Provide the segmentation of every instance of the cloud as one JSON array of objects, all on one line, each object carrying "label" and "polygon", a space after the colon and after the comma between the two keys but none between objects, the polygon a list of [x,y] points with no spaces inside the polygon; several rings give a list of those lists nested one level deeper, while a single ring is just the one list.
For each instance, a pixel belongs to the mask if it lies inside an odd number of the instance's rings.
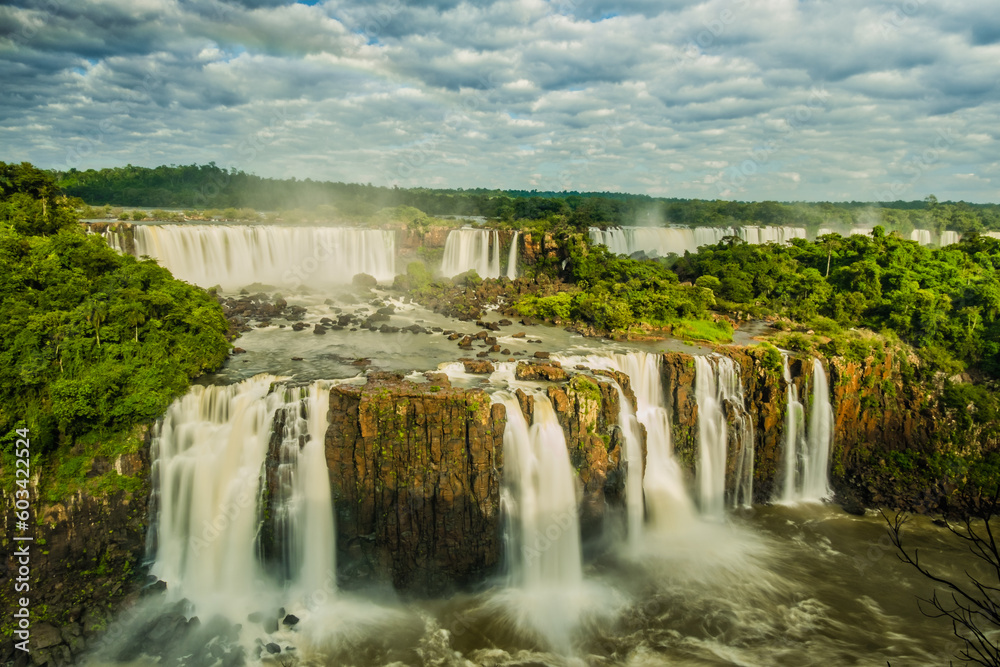
[{"label": "cloud", "polygon": [[876,199],[886,193],[997,201],[1000,24],[991,2],[978,0],[963,3],[763,0],[650,1],[558,0],[308,2],[249,0],[24,0],[0,6],[0,66],[5,84],[0,100],[0,158],[59,168],[212,161],[268,176],[423,185],[596,190],[621,189],[664,196],[735,197],[743,199]]}]

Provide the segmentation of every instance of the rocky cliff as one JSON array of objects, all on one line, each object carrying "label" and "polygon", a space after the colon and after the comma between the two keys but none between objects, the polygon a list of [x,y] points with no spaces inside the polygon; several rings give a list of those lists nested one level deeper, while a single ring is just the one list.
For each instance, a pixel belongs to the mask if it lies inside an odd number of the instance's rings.
[{"label": "rocky cliff", "polygon": [[[426,593],[436,593],[481,580],[498,568],[502,549],[502,520],[500,502],[503,466],[503,437],[506,421],[505,406],[493,403],[483,390],[452,387],[445,374],[427,373],[428,382],[409,382],[393,374],[372,373],[366,384],[333,387],[326,447],[337,520],[338,568],[343,578],[354,583],[389,578],[397,589]],[[624,464],[616,426],[619,407],[617,392],[609,382],[565,373],[546,390],[566,435],[571,461],[579,474],[583,525],[594,527],[604,520],[605,502],[618,503],[624,488]],[[521,407],[530,423],[534,398],[520,392]],[[627,377],[619,380],[628,391]]]},{"label": "rocky cliff", "polygon": [[[121,455],[112,460],[100,456],[86,462],[85,479],[106,484],[87,484],[58,502],[46,502],[47,490],[36,483],[30,491],[33,499],[31,527],[26,531],[16,528],[12,495],[3,495],[5,529],[0,544],[4,552],[0,570],[4,639],[0,654],[0,664],[61,666],[76,664],[81,654],[98,646],[111,618],[118,610],[133,603],[143,582],[142,574],[148,497],[148,451],[145,446],[135,453]],[[26,597],[29,601],[30,655],[13,649],[11,620],[19,597]],[[29,591],[16,593],[13,583],[20,566],[14,550],[28,544]],[[13,536],[33,535],[32,542],[13,542]],[[55,474],[43,469],[42,475]]]},{"label": "rocky cliff", "polygon": [[[971,422],[957,410],[942,404],[942,383],[915,379],[910,361],[898,351],[884,350],[862,359],[832,358],[824,361],[834,413],[835,433],[830,466],[830,481],[839,501],[850,509],[883,506],[926,512],[959,513],[979,507],[981,489],[990,483],[993,466],[983,464],[984,458],[1000,449],[997,425]],[[741,369],[746,406],[754,426],[754,502],[768,502],[774,498],[780,474],[787,394],[780,363],[766,347],[719,346],[716,351],[734,360]],[[673,419],[673,436],[676,455],[692,480],[697,454],[697,405],[695,399],[695,367],[692,355],[671,352],[663,355],[663,384]],[[788,367],[807,415],[812,407],[812,358],[792,358]],[[731,442],[727,464],[727,488],[733,488],[737,451]]]}]

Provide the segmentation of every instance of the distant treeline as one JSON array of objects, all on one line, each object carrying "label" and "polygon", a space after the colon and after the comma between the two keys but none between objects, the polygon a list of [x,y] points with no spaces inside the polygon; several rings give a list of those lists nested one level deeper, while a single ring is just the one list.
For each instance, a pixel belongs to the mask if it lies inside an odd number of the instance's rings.
[{"label": "distant treeline", "polygon": [[164,166],[149,168],[131,166],[85,171],[72,170],[55,174],[64,193],[81,198],[89,204],[190,209],[251,208],[263,211],[302,209],[331,206],[344,216],[369,216],[386,207],[411,206],[434,216],[481,216],[506,222],[518,220],[549,220],[577,227],[662,223],[709,226],[751,225],[805,226],[810,228],[872,226],[877,224],[904,231],[914,228],[968,232],[1000,229],[1000,205],[939,202],[933,196],[921,201],[821,203],[746,202],[655,198],[644,195],[603,192],[563,192],[512,190],[399,188],[337,182],[289,179],[270,179],[210,164],[206,165]]}]

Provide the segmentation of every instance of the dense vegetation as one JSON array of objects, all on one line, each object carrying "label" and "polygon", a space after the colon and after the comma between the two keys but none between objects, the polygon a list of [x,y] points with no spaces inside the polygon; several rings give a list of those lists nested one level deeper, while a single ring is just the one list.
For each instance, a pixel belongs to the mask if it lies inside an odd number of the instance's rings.
[{"label": "dense vegetation", "polygon": [[33,454],[71,447],[79,440],[120,439],[136,424],[158,418],[173,398],[185,392],[194,376],[220,365],[228,353],[227,324],[216,301],[203,290],[177,280],[151,260],[142,261],[113,252],[99,236],[85,234],[51,176],[26,163],[11,166],[0,162],[0,434],[6,463],[16,428],[30,427]]},{"label": "dense vegetation", "polygon": [[564,277],[573,283],[575,288],[548,296],[527,295],[518,300],[516,308],[523,315],[561,321],[579,321],[604,331],[625,331],[641,326],[672,329],[674,333],[683,337],[714,340],[729,340],[733,330],[725,323],[713,323],[709,309],[716,302],[711,291],[700,286],[680,285],[676,274],[657,262],[635,260],[613,254],[602,246],[590,247],[578,241],[571,247]]},{"label": "dense vegetation", "polygon": [[485,216],[509,224],[538,221],[581,229],[593,226],[667,222],[686,225],[793,225],[813,228],[881,225],[906,232],[914,228],[968,232],[1000,228],[1000,207],[993,205],[927,202],[841,203],[796,203],[687,200],[618,193],[509,191],[478,189],[464,190],[382,187],[371,185],[289,179],[268,179],[211,164],[147,168],[130,166],[98,170],[71,171],[58,174],[60,187],[68,194],[82,198],[87,204],[233,211],[249,208],[261,211],[326,209],[327,215],[369,216],[386,207],[411,206],[431,215]]},{"label": "dense vegetation", "polygon": [[899,338],[912,345],[931,368],[952,373],[969,367],[1000,378],[1000,240],[970,234],[960,243],[935,250],[889,234],[878,226],[871,236],[824,235],[816,243],[798,239],[790,245],[748,245],[731,238],[678,260],[673,267],[680,278],[711,289],[724,309],[746,311],[757,314],[776,313],[813,326],[816,331],[833,335],[846,327],[864,327]]}]

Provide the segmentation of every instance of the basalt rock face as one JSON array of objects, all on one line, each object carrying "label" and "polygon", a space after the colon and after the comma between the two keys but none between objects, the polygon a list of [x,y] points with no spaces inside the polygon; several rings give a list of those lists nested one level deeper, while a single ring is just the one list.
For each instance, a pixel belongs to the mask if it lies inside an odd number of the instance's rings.
[{"label": "basalt rock face", "polygon": [[[438,594],[479,581],[497,570],[503,552],[500,498],[503,475],[503,440],[507,417],[505,405],[492,402],[483,390],[452,387],[444,374],[428,373],[428,383],[413,383],[389,373],[371,373],[365,385],[343,385],[332,388],[326,449],[337,520],[338,571],[344,583],[389,579],[396,589],[422,594]],[[605,519],[607,508],[623,501],[626,467],[622,454],[624,447],[617,424],[620,403],[617,389],[607,379],[576,374],[567,381],[551,384],[545,389],[565,434],[571,462],[578,474],[583,534],[595,534]],[[525,419],[531,424],[536,397],[517,391]],[[626,375],[608,373],[635,404]]]},{"label": "basalt rock face", "polygon": [[452,388],[443,374],[429,374],[429,383],[404,382],[399,375],[372,373],[364,386],[342,385],[331,390],[330,424],[326,438],[326,450],[336,512],[339,570],[352,582],[390,577],[396,588],[437,594],[451,587],[479,580],[496,569],[500,553],[500,495],[505,415],[503,406],[493,405],[484,391]]},{"label": "basalt rock face", "polygon": [[[941,407],[941,385],[907,379],[907,361],[891,349],[860,361],[837,357],[823,361],[834,415],[834,436],[830,464],[830,482],[838,502],[851,509],[884,506],[921,512],[961,514],[975,511],[981,501],[974,491],[957,492],[968,473],[941,474],[907,468],[923,457],[975,457],[1000,449],[997,426],[963,424],[961,413]],[[717,352],[734,360],[740,366],[746,407],[754,427],[754,501],[773,501],[781,476],[787,397],[787,388],[779,365],[760,347],[719,347]],[[663,355],[663,387],[672,415],[674,449],[691,483],[694,477],[698,450],[698,409],[695,398],[695,367],[692,355],[671,352]],[[812,407],[812,358],[790,358],[789,370],[807,419]],[[737,450],[731,440],[727,460],[727,488],[733,489]],[[733,410],[727,405],[730,425],[734,419]],[[903,464],[892,464],[897,456]]]},{"label": "basalt rock face", "polygon": [[[628,465],[624,458],[625,445],[621,432],[617,427],[620,407],[619,394],[612,383],[576,374],[567,384],[547,387],[547,393],[565,435],[571,463],[577,472],[581,490],[580,511],[582,535],[586,537],[599,534],[609,506],[622,505],[624,501],[626,471]],[[621,373],[608,373],[623,388],[632,405],[636,405],[628,377]],[[643,460],[636,464],[644,467],[645,450],[643,445]]]},{"label": "basalt rock face", "polygon": [[[4,556],[0,562],[0,581],[4,582],[0,595],[3,611],[4,642],[0,650],[0,664],[56,666],[78,664],[83,654],[99,647],[104,639],[102,635],[114,613],[136,601],[142,582],[141,571],[145,545],[149,470],[147,450],[143,448],[138,453],[121,455],[113,460],[98,458],[92,464],[92,473],[123,475],[140,481],[136,490],[119,490],[100,495],[79,491],[57,503],[33,502],[28,530],[21,530],[15,523],[13,494],[3,496],[4,528],[1,544]],[[30,599],[30,655],[16,650],[10,634],[12,615],[21,596]],[[14,586],[20,567],[15,551],[26,546],[28,551],[29,591],[16,592]],[[13,541],[14,536],[33,536],[33,541]],[[31,499],[39,498],[36,488],[30,488]]]}]

